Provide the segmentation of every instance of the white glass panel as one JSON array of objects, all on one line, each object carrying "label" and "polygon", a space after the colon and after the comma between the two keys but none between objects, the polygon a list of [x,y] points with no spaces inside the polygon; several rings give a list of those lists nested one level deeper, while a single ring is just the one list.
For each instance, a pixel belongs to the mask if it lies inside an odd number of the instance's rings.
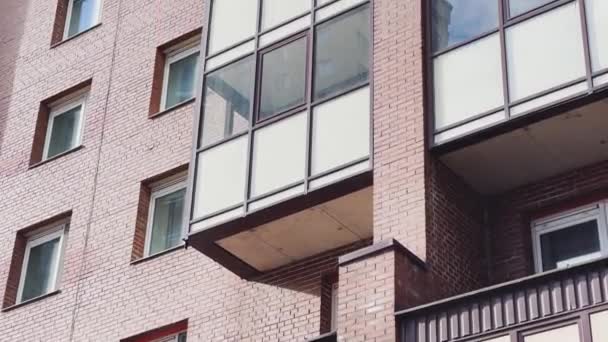
[{"label": "white glass panel", "polygon": [[438,129],[504,105],[502,71],[500,51],[500,41],[498,33],[442,55],[434,59],[435,115],[435,124]]},{"label": "white glass panel", "polygon": [[310,181],[309,186],[310,189],[316,189],[325,186],[343,179],[350,176],[358,174],[365,171],[369,169],[370,163],[369,159],[362,162],[343,169],[318,178]]},{"label": "white glass panel", "polygon": [[547,95],[525,102],[516,106],[512,107],[510,112],[511,116],[519,115],[526,113],[535,108],[557,101],[587,90],[587,84],[584,80],[583,82],[574,85],[551,93]]},{"label": "white glass panel", "polygon": [[206,69],[210,70],[224,64],[237,58],[253,51],[255,46],[255,41],[251,40],[212,58],[208,59]]},{"label": "white glass panel", "polygon": [[212,6],[212,13],[208,53],[212,54],[248,38],[254,36],[256,29],[256,25],[258,2],[257,0],[214,0]]},{"label": "white glass panel", "polygon": [[591,326],[592,336],[592,340],[595,342],[599,342],[608,341],[608,311],[604,311],[596,313],[590,315]]},{"label": "white glass panel", "polygon": [[608,74],[603,74],[605,75],[599,76],[594,78],[594,86],[598,86],[603,85],[608,83]]},{"label": "white glass panel", "polygon": [[304,179],[305,174],[306,140],[306,111],[257,130],[254,137],[254,143],[252,173],[251,195],[255,197]]},{"label": "white glass panel", "polygon": [[73,36],[90,28],[98,23],[101,0],[72,0],[70,3],[72,7],[69,10],[70,15],[68,29],[67,28],[66,38]]},{"label": "white glass panel", "polygon": [[241,216],[244,214],[244,207],[240,206],[242,207],[237,208],[207,219],[196,223],[191,226],[191,232],[195,232],[223,223]]},{"label": "white glass panel", "polygon": [[507,29],[506,36],[509,82],[511,100],[515,101],[565,83],[584,76],[585,72],[584,54],[578,4],[574,2],[533,18]]},{"label": "white glass panel", "polygon": [[38,245],[30,249],[25,270],[25,279],[23,283],[23,287],[20,301],[25,301],[45,294],[53,290],[55,277],[56,268],[59,256],[61,237],[58,237]]},{"label": "white glass panel", "polygon": [[489,115],[471,122],[448,130],[439,134],[435,134],[435,143],[437,144],[442,143],[455,138],[466,134],[473,131],[491,126],[506,119],[504,111],[501,111],[496,113]]},{"label": "white glass panel", "polygon": [[276,194],[250,203],[249,206],[249,212],[256,210],[269,206],[273,204],[287,199],[303,193],[305,188],[304,184],[291,188]]},{"label": "white glass panel", "polygon": [[364,0],[341,0],[332,4],[317,10],[316,15],[316,21],[320,21],[330,17],[350,7],[360,3],[364,2]]},{"label": "white glass panel", "polygon": [[588,30],[593,70],[598,71],[608,67],[608,22],[606,15],[608,12],[608,1],[604,0],[586,0],[585,4],[586,6],[588,25]]},{"label": "white glass panel", "polygon": [[225,143],[206,151],[202,152],[199,155],[195,194],[194,218],[205,216],[239,203],[244,200],[244,196],[246,175],[247,153],[247,137],[244,136]]},{"label": "white glass panel", "polygon": [[264,30],[275,26],[289,19],[293,18],[310,10],[311,2],[310,0],[263,0],[262,17],[262,30]]},{"label": "white glass panel", "polygon": [[314,175],[348,163],[369,155],[370,151],[370,113],[369,109],[370,101],[369,87],[365,87],[322,104],[314,108],[313,116],[312,149],[312,174]]},{"label": "white glass panel", "polygon": [[262,47],[267,45],[291,34],[301,30],[307,27],[311,24],[311,15],[308,15],[266,33],[260,37],[259,45]]},{"label": "white glass panel", "polygon": [[510,336],[506,335],[507,336],[503,336],[482,341],[483,342],[511,342]]},{"label": "white glass panel", "polygon": [[316,0],[316,5],[319,6],[320,6],[327,3],[334,1],[335,0]]},{"label": "white glass panel", "polygon": [[553,342],[557,341],[572,342],[576,342],[580,341],[578,325],[575,324],[551,330],[545,331],[535,334],[524,336],[524,342]]}]

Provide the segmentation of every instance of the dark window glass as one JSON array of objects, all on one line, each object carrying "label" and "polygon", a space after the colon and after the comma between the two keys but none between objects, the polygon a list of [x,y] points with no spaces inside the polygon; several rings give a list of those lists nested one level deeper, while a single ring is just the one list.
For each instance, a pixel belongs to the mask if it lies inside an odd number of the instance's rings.
[{"label": "dark window glass", "polygon": [[432,0],[432,41],[433,51],[438,51],[458,43],[474,38],[483,33],[498,27],[498,0]]},{"label": "dark window glass", "polygon": [[513,17],[524,13],[541,6],[556,0],[509,0],[509,13],[511,17]]},{"label": "dark window glass", "polygon": [[314,98],[318,99],[360,83],[368,79],[369,65],[369,51],[370,47],[369,36],[369,6],[364,6],[321,25],[317,28],[315,40],[314,91]]},{"label": "dark window glass", "polygon": [[197,66],[199,57],[199,53],[195,53],[172,63],[169,67],[169,73],[167,87],[166,100],[164,108],[169,108],[194,97],[194,91],[197,73]]},{"label": "dark window glass", "polygon": [[262,77],[259,119],[261,120],[294,107],[303,103],[305,99],[306,73],[306,45],[307,41],[305,37],[295,41],[264,54],[262,57]]},{"label": "dark window glass", "polygon": [[47,155],[46,158],[50,158],[59,154],[67,151],[75,147],[79,139],[79,131],[78,124],[82,107],[79,106],[57,116],[53,120],[51,129]]},{"label": "dark window glass", "polygon": [[149,256],[179,245],[182,241],[182,225],[185,189],[182,189],[155,199],[152,228],[149,251]]},{"label": "dark window glass", "polygon": [[585,256],[592,257],[592,254],[600,252],[600,247],[597,221],[590,221],[574,225],[570,227],[544,234],[540,236],[543,270],[545,271],[557,268],[562,267],[582,261],[580,258]]},{"label": "dark window glass", "polygon": [[206,77],[205,84],[203,123],[203,132],[201,138],[201,145],[205,146],[231,136],[236,133],[246,130],[249,126],[252,79],[254,76],[254,58],[251,56],[231,64],[211,73]]},{"label": "dark window glass", "polygon": [[52,283],[55,271],[54,266],[59,254],[60,237],[54,239],[31,248],[26,269],[26,274],[20,301],[25,301],[45,294],[49,292],[53,285]]},{"label": "dark window glass", "polygon": [[102,0],[73,0],[71,11],[71,15],[68,30],[66,37],[70,37],[88,29],[95,25],[98,21],[100,2]]}]

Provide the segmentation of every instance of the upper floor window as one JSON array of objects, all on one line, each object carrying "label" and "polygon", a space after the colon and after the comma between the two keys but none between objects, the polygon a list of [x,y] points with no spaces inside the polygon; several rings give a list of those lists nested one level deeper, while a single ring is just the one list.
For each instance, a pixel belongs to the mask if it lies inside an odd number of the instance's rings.
[{"label": "upper floor window", "polygon": [[199,50],[198,37],[189,41],[189,43],[167,51],[163,80],[163,88],[161,102],[161,110],[167,109],[189,100],[195,96],[194,91],[196,84],[198,69]]},{"label": "upper floor window", "polygon": [[62,259],[64,245],[67,228],[67,223],[62,223],[49,228],[42,229],[43,231],[28,237],[26,245],[17,296],[17,304],[46,294],[56,290],[61,277]]},{"label": "upper floor window", "polygon": [[50,105],[50,109],[43,151],[42,160],[48,159],[73,149],[80,145],[82,137],[82,127],[87,93],[76,96],[78,97],[65,100]]},{"label": "upper floor window", "polygon": [[549,3],[556,1],[557,0],[509,0],[509,13],[510,17],[514,17],[530,11],[534,9]]},{"label": "upper floor window", "polygon": [[101,4],[102,0],[69,0],[68,4],[65,28],[64,31],[64,40],[77,34],[87,30],[99,23],[101,12]]},{"label": "upper floor window", "polygon": [[184,215],[184,200],[186,191],[184,179],[179,179],[178,181],[163,185],[152,189],[150,200],[149,216],[146,237],[146,243],[145,256],[149,256],[178,246],[182,244],[183,215]]},{"label": "upper floor window", "polygon": [[187,338],[187,333],[185,332],[184,332],[170,336],[162,338],[152,341],[153,342],[185,342],[187,341],[186,336]]},{"label": "upper floor window", "polygon": [[606,201],[594,205],[535,221],[533,225],[533,239],[536,267],[537,271],[546,271],[558,268],[563,268],[597,259],[608,255],[608,232],[606,210]]}]

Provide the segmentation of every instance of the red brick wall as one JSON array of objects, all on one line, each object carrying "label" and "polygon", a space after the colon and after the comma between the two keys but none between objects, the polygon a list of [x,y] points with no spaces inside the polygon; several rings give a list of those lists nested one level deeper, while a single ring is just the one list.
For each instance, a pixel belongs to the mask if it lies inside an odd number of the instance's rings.
[{"label": "red brick wall", "polygon": [[531,230],[530,225],[533,218],[539,215],[546,215],[568,209],[572,209],[603,197],[608,199],[608,160],[600,163],[569,172],[512,190],[495,198],[491,216],[492,223],[491,244],[491,282],[496,283],[514,279],[534,273]]}]

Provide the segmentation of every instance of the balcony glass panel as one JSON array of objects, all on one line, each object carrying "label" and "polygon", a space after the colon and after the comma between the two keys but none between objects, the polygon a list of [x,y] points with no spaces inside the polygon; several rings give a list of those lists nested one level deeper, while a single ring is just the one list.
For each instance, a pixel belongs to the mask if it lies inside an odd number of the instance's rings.
[{"label": "balcony glass panel", "polygon": [[247,147],[248,141],[247,137],[240,137],[200,153],[198,159],[198,169],[196,177],[196,187],[194,205],[194,218],[205,216],[227,208],[244,201],[246,175],[247,153]]},{"label": "balcony glass panel", "polygon": [[311,0],[263,0],[262,17],[262,30],[268,29],[308,11],[310,11],[311,4]]},{"label": "balcony glass panel", "polygon": [[524,13],[556,0],[509,0],[509,13],[511,17],[517,16]]},{"label": "balcony glass panel", "polygon": [[608,20],[606,20],[606,13],[608,13],[608,1],[602,0],[586,0],[585,2],[587,14],[588,26],[588,30],[593,70],[596,71],[602,70],[608,67]]},{"label": "balcony glass panel", "polygon": [[254,138],[253,165],[251,196],[257,196],[288,185],[298,181],[303,181],[305,173],[306,139],[306,113],[303,112],[282,120],[277,123],[267,126],[256,131]]},{"label": "balcony glass panel", "polygon": [[435,95],[434,101],[435,109],[435,127],[438,129],[504,105],[502,70],[500,51],[500,39],[498,34],[494,34],[488,37],[436,57],[433,62]]},{"label": "balcony glass panel", "polygon": [[534,334],[524,336],[523,341],[526,342],[553,342],[557,341],[580,342],[580,335],[578,325],[574,324],[563,327],[548,330],[544,331]]},{"label": "balcony glass panel", "polygon": [[368,80],[369,66],[369,51],[370,47],[369,36],[369,6],[365,6],[354,11],[349,12],[317,27],[315,44],[314,87],[314,98],[318,99]]},{"label": "balcony glass panel", "polygon": [[370,102],[369,86],[314,107],[313,118],[311,169],[313,175],[321,173],[364,157],[369,156],[370,148]]},{"label": "balcony glass panel", "polygon": [[433,51],[441,50],[453,45],[469,40],[479,35],[497,28],[498,24],[498,1],[480,0],[432,0],[432,43]]},{"label": "balcony glass panel", "polygon": [[262,77],[259,119],[261,120],[299,105],[305,102],[307,39],[304,37],[264,54],[262,60]]},{"label": "balcony glass panel", "polygon": [[246,130],[249,126],[250,110],[254,72],[254,58],[251,56],[208,74],[205,80],[203,126],[201,146],[204,146],[229,137],[236,133]]},{"label": "balcony glass panel", "polygon": [[249,0],[245,1],[239,0],[214,0],[212,6],[211,20],[208,53],[211,54],[215,53],[254,35],[256,30],[256,19],[258,10],[258,1],[254,0]]},{"label": "balcony glass panel", "polygon": [[608,341],[608,311],[604,311],[596,313],[590,315],[590,319],[592,335],[593,342],[604,341]]},{"label": "balcony glass panel", "polygon": [[585,73],[585,66],[582,34],[578,4],[575,2],[530,19],[507,29],[506,38],[510,93],[512,101],[516,101],[574,80],[583,77]]},{"label": "balcony glass panel", "polygon": [[593,220],[577,224],[570,227],[546,233],[540,236],[541,249],[543,269],[545,271],[557,268],[562,268],[590,260],[601,256],[601,251],[597,221]]}]

